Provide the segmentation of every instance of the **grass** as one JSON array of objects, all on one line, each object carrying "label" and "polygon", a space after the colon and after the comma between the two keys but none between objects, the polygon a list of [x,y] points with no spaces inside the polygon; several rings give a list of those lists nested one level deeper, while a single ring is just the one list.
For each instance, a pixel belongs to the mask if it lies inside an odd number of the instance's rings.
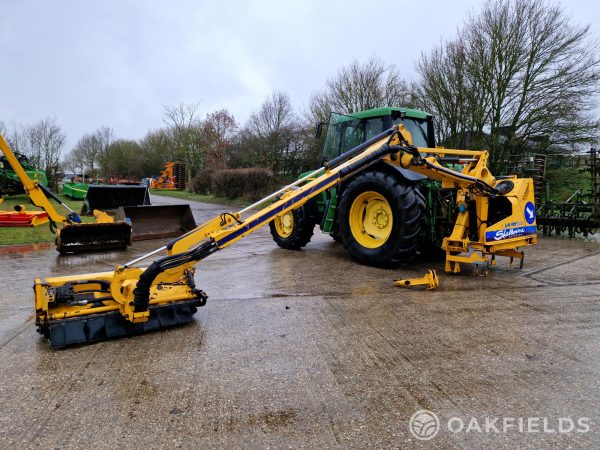
[{"label": "grass", "polygon": [[156,195],[167,196],[182,199],[207,203],[218,204],[232,206],[239,208],[242,208],[251,204],[251,202],[240,199],[231,199],[222,197],[218,197],[210,195],[205,195],[197,194],[185,191],[171,191],[151,189],[150,192]]},{"label": "grass", "polygon": [[[0,227],[0,245],[6,245],[35,243],[54,242],[54,235],[50,230],[48,224],[43,224],[36,227]],[[6,197],[3,203],[0,203],[0,210],[12,211],[15,205],[20,204],[25,205],[27,210],[32,211],[41,209],[30,204],[27,195],[21,195]],[[69,199],[59,194],[62,201],[77,213],[81,210],[83,202]],[[55,207],[60,214],[64,215],[68,212],[61,206],[52,201]],[[94,218],[81,218],[85,221],[92,221]]]}]

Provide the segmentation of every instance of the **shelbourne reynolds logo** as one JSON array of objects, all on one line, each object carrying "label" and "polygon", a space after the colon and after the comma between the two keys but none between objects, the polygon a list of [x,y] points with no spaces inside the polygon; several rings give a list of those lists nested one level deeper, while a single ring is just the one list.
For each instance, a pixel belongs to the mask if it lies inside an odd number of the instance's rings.
[{"label": "shelbourne reynolds logo", "polygon": [[520,237],[537,233],[537,226],[522,226],[524,227],[508,228],[504,229],[495,231],[486,231],[486,241],[495,241],[513,238]]},{"label": "shelbourne reynolds logo", "polygon": [[426,441],[431,440],[444,428],[452,434],[465,433],[480,433],[489,434],[512,433],[546,433],[551,434],[586,433],[591,430],[591,419],[587,417],[572,418],[568,417],[551,418],[547,417],[486,417],[482,418],[472,417],[452,417],[442,424],[436,414],[428,410],[420,410],[413,414],[409,422],[409,430],[416,439]]}]

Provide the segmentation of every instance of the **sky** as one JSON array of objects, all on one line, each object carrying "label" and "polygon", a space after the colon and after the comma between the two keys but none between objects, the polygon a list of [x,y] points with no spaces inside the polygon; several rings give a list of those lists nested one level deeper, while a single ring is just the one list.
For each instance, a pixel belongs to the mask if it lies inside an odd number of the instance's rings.
[{"label": "sky", "polygon": [[[0,0],[0,88],[0,118],[7,126],[31,124],[46,117],[55,117],[67,136],[65,151],[70,150],[85,133],[93,132],[102,125],[112,127],[117,138],[140,139],[150,130],[162,127],[164,107],[185,102],[199,103],[202,116],[225,107],[242,125],[274,89],[288,93],[297,112],[306,107],[311,93],[322,88],[339,69],[355,60],[364,61],[374,54],[388,64],[395,64],[406,79],[416,79],[414,65],[422,53],[453,37],[469,13],[479,9],[480,2],[472,0],[443,1],[387,0],[303,0],[299,1],[253,0],[206,1],[202,0],[101,0]],[[592,34],[600,39],[600,3],[596,0],[562,0],[563,9],[576,24],[591,26]]]}]

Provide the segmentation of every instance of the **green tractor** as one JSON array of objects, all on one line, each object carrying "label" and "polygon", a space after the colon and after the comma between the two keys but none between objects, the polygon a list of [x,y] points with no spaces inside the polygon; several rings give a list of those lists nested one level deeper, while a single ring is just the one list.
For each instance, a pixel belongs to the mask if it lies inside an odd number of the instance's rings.
[{"label": "green tractor", "polygon": [[[15,195],[24,193],[23,185],[17,175],[8,162],[5,156],[0,156],[0,195]],[[48,181],[45,172],[34,167],[30,162],[26,156],[20,153],[15,153],[15,156],[31,180],[37,181],[41,184],[47,187],[48,185]]]},{"label": "green tractor", "polygon": [[[307,203],[300,208],[278,217],[269,223],[274,241],[282,248],[297,250],[307,245],[313,235],[314,227],[317,223],[322,231],[344,245],[354,259],[363,264],[382,267],[392,266],[409,261],[426,249],[438,247],[453,221],[456,212],[455,201],[452,192],[442,192],[440,183],[406,169],[380,161]],[[323,153],[323,163],[330,161],[346,151],[368,141],[394,125],[401,123],[410,132],[415,146],[435,148],[433,117],[429,114],[418,110],[401,108],[378,108],[347,115],[332,113],[329,122],[317,125],[317,138],[326,129]]]}]

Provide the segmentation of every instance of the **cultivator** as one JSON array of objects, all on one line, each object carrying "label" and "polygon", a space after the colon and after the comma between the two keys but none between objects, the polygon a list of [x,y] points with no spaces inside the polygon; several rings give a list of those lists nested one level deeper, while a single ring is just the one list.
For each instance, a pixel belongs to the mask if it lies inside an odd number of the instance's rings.
[{"label": "cultivator", "polygon": [[597,149],[593,148],[587,152],[590,156],[589,162],[582,170],[590,174],[590,190],[586,192],[583,187],[578,189],[563,203],[547,200],[538,208],[538,226],[544,235],[567,233],[568,237],[573,237],[577,234],[581,234],[585,237],[596,232],[600,225],[600,160]]}]

